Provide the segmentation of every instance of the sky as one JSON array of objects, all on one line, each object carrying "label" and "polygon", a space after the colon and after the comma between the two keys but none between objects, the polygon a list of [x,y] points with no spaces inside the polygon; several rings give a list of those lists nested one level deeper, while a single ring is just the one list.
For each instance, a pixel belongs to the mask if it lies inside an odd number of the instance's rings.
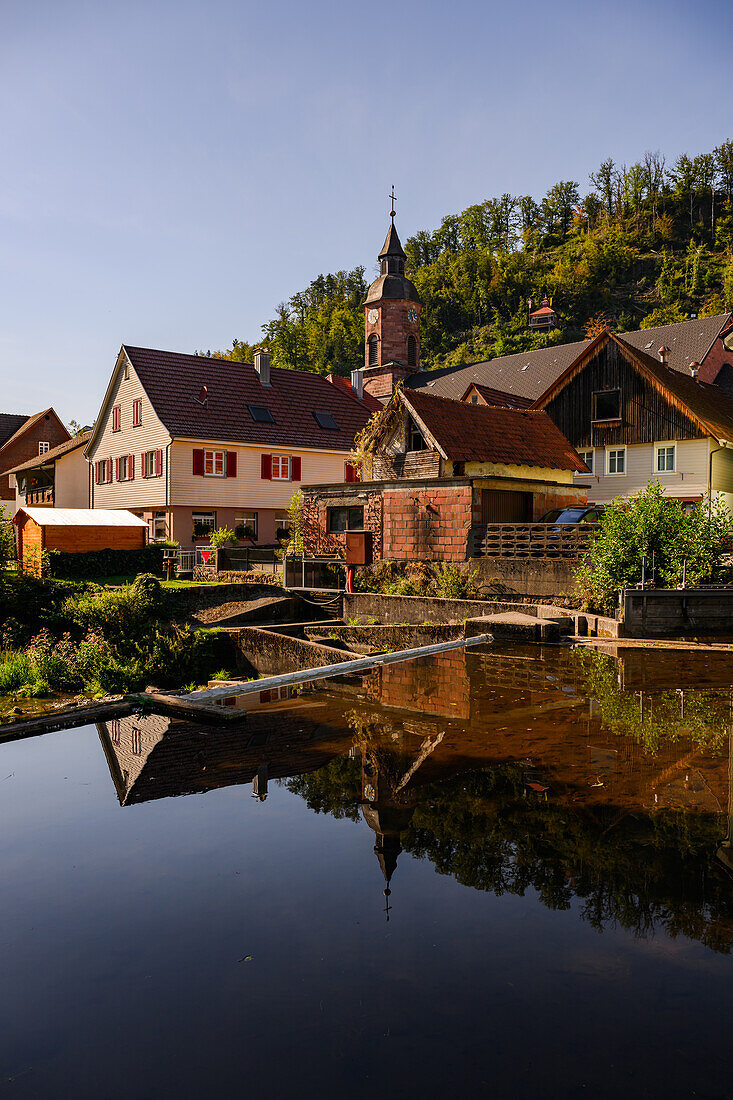
[{"label": "sky", "polygon": [[363,5],[301,0],[124,0],[0,0],[0,411],[28,413],[53,405],[65,421],[93,422],[122,342],[183,352],[226,348],[236,338],[255,342],[277,305],[322,273],[364,265],[370,278],[387,228],[390,186],[395,185],[400,236],[436,228],[443,216],[504,192],[541,196],[559,179],[575,179],[587,191],[589,174],[608,156],[627,165],[658,148],[672,161],[682,152],[702,153],[733,137],[733,70],[729,57],[727,3],[711,0],[703,8],[687,0],[614,0],[501,3],[491,0],[411,0]]}]

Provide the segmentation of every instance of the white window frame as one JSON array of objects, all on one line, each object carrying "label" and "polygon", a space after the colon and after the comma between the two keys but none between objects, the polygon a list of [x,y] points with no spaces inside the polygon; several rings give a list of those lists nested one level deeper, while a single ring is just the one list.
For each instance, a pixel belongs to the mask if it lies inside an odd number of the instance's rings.
[{"label": "white window frame", "polygon": [[131,480],[129,466],[129,455],[121,455],[118,460],[119,482]]},{"label": "white window frame", "polygon": [[38,446],[38,452],[39,456],[46,454],[50,449],[50,443],[47,441],[39,441]]},{"label": "white window frame", "polygon": [[[578,451],[579,456],[583,462],[587,465],[591,474],[594,474],[594,459],[595,453],[594,449],[583,449]],[[590,457],[590,462],[588,462],[588,457]],[[583,476],[585,475],[579,474],[578,476]]]},{"label": "white window frame", "polygon": [[[204,476],[215,477],[226,477],[226,452],[223,450],[210,450],[204,449]],[[221,469],[216,470],[218,458],[220,459]],[[207,463],[210,458],[211,469],[207,471]]]},{"label": "white window frame", "polygon": [[114,470],[113,463],[110,469],[110,475],[108,479],[107,475],[108,467],[106,458],[97,460],[100,464],[99,470],[100,476],[97,484],[102,485],[110,484],[113,482],[114,474]]},{"label": "white window frame", "polygon": [[258,511],[251,511],[235,517],[235,531],[239,525],[252,527],[254,531],[254,541],[258,541],[259,533]]},{"label": "white window frame", "polygon": [[[287,481],[291,480],[292,466],[292,456],[280,455],[271,455],[271,480],[278,480]],[[281,473],[284,467],[285,474]],[[276,473],[276,467],[279,472]]]},{"label": "white window frame", "polygon": [[[660,475],[676,473],[676,444],[673,440],[654,444],[653,471],[654,475]],[[672,465],[671,469],[659,469],[659,453],[663,451],[672,450]]]},{"label": "white window frame", "polygon": [[144,453],[144,468],[140,474],[146,478],[157,477],[156,472],[156,450],[149,450]]},{"label": "white window frame", "polygon": [[194,528],[197,522],[202,522],[211,521],[211,526],[209,532],[217,531],[216,512],[212,511],[206,512],[192,512],[192,539],[203,538],[209,537],[206,534],[202,535],[194,535]]},{"label": "white window frame", "polygon": [[[142,398],[135,398],[132,403],[132,427],[142,426]],[[136,418],[136,413],[140,414]]]},{"label": "white window frame", "polygon": [[[628,448],[625,445],[621,446],[610,446],[606,447],[605,458],[605,474],[610,477],[625,476],[627,472],[626,452]],[[611,454],[618,454],[623,453],[623,470],[610,471],[610,466]]]},{"label": "white window frame", "polygon": [[[153,541],[167,540],[168,536],[168,519],[167,512],[163,511],[153,511],[150,521],[150,536]],[[162,533],[158,533],[156,528],[158,523],[162,523],[163,527]]]}]

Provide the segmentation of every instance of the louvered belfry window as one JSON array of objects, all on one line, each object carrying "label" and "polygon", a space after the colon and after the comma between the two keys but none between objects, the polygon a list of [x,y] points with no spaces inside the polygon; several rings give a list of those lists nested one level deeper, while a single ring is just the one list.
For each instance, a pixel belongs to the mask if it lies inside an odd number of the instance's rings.
[{"label": "louvered belfry window", "polygon": [[374,366],[378,365],[378,337],[374,334],[369,337],[368,344],[368,366]]}]

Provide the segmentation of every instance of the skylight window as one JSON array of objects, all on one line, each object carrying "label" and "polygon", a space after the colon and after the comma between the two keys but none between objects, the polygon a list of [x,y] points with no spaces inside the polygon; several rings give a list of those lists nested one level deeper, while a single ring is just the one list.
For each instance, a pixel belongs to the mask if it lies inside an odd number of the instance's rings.
[{"label": "skylight window", "polygon": [[325,430],[338,431],[339,429],[337,424],[333,417],[330,413],[323,411],[314,411],[313,414],[319,426],[320,427]]},{"label": "skylight window", "polygon": [[275,423],[274,418],[269,408],[265,406],[252,405],[248,405],[248,409],[254,421],[261,423]]},{"label": "skylight window", "polygon": [[524,371],[528,369],[530,365],[530,363],[527,363],[519,370]]},{"label": "skylight window", "polygon": [[651,349],[653,345],[653,341],[651,341],[645,345],[645,350],[647,350]]}]

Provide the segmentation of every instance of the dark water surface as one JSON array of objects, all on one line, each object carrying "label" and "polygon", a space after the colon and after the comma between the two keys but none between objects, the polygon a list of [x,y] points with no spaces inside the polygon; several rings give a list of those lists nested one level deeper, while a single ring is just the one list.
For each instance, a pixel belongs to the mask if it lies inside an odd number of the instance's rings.
[{"label": "dark water surface", "polygon": [[730,1038],[733,1021],[733,862],[730,851],[731,659],[634,650],[622,657],[517,648],[452,654],[317,685],[294,698],[268,698],[241,723],[217,728],[143,715],[0,746],[0,946],[0,1092],[15,1097],[445,1097],[728,1097],[733,1091]]}]

